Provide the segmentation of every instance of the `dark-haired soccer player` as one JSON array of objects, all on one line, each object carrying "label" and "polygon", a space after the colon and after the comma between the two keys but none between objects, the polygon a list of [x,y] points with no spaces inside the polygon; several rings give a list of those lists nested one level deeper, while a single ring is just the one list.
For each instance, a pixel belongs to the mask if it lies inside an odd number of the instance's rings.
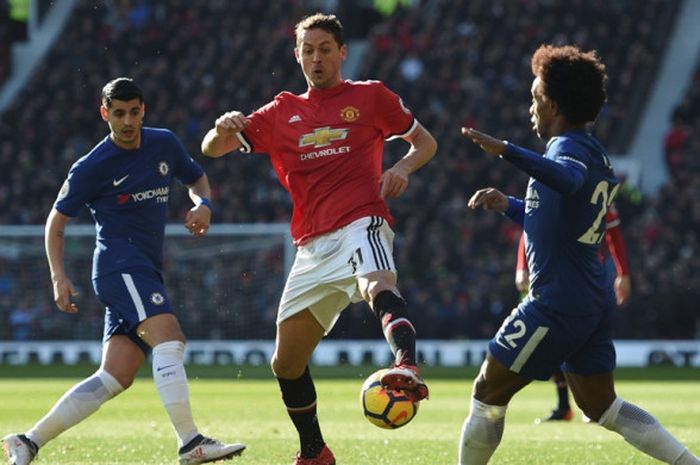
[{"label": "dark-haired soccer player", "polygon": [[[202,151],[207,156],[218,157],[235,150],[268,153],[281,184],[290,192],[294,207],[290,229],[298,252],[279,305],[276,346],[271,366],[280,386],[284,403],[299,434],[301,449],[294,463],[298,465],[332,465],[336,461],[323,439],[317,419],[315,388],[307,365],[312,353],[324,334],[331,330],[340,313],[351,301],[366,300],[381,322],[385,336],[395,355],[395,365],[380,381],[389,388],[406,390],[417,401],[429,394],[416,366],[415,330],[409,319],[406,303],[397,289],[397,277],[392,255],[393,241],[392,220],[384,198],[401,196],[408,184],[408,176],[433,158],[437,145],[430,133],[419,124],[397,96],[378,81],[353,82],[341,79],[341,66],[347,55],[339,20],[333,15],[315,14],[297,23],[295,55],[308,84],[308,91],[300,95],[282,91],[270,102],[248,116],[238,111],[230,111],[219,117],[202,142]],[[382,174],[383,140],[401,137],[411,145],[406,155]]]},{"label": "dark-haired soccer player", "polygon": [[469,199],[469,207],[501,212],[524,226],[531,289],[528,295],[506,320],[489,344],[489,353],[474,384],[470,413],[463,426],[459,448],[459,465],[485,465],[501,441],[507,405],[515,394],[534,379],[547,379],[558,367],[562,367],[578,405],[588,417],[620,435],[639,450],[666,463],[677,465],[700,464],[698,460],[649,413],[617,396],[614,387],[615,350],[612,341],[612,313],[615,307],[615,299],[598,252],[605,228],[605,215],[619,188],[604,148],[586,129],[586,125],[595,120],[606,98],[606,70],[594,51],[585,53],[574,47],[541,46],[532,57],[533,74],[531,120],[538,136],[549,141],[544,156],[469,128],[463,128],[463,134],[490,154],[499,156],[531,175],[524,201],[509,197],[492,187],[479,190]]},{"label": "dark-haired soccer player", "polygon": [[162,276],[163,246],[169,191],[175,177],[187,186],[194,205],[185,217],[185,227],[195,236],[205,234],[210,226],[211,211],[209,182],[201,167],[192,159],[176,136],[167,129],[143,127],[145,108],[142,90],[130,78],[118,78],[104,85],[100,113],[111,132],[87,154],[74,163],[47,219],[45,242],[55,300],[60,311],[77,314],[76,291],[64,268],[64,232],[67,224],[85,204],[94,218],[97,236],[92,275],[93,285],[96,294],[105,307],[104,346],[101,366],[94,374],[71,388],[35,426],[24,434],[10,434],[3,439],[5,452],[11,465],[26,465],[33,461],[40,447],[92,414],[105,402],[121,393],[132,384],[148,350],[152,347],[152,365],[155,384],[178,438],[180,464],[196,464],[229,458],[244,451],[244,444],[226,444],[200,435],[193,420],[184,363],[185,339],[164,286]]}]

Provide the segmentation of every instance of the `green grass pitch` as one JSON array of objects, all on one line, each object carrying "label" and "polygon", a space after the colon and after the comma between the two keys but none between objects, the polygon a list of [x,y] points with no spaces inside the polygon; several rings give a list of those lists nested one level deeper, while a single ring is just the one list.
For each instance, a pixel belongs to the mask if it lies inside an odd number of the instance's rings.
[{"label": "green grass pitch", "polygon": [[[422,403],[416,419],[404,428],[390,431],[376,428],[363,418],[359,402],[359,390],[363,380],[373,369],[345,367],[327,371],[316,367],[320,420],[326,440],[336,456],[339,465],[454,465],[457,461],[457,441],[468,406],[473,370],[425,370],[431,390],[431,399]],[[201,431],[226,441],[244,442],[249,447],[242,456],[227,463],[245,465],[290,465],[298,446],[296,435],[283,407],[276,383],[266,369],[219,368],[217,374],[192,366],[190,388],[195,419]],[[131,389],[105,405],[94,415],[48,444],[40,451],[38,465],[137,464],[177,464],[175,437],[146,370]],[[532,421],[550,410],[556,400],[552,383],[537,382],[529,386],[514,399],[509,408],[504,438],[491,463],[501,465],[618,464],[643,465],[660,463],[639,453],[615,434],[597,426],[583,423],[579,411],[572,422],[536,425]],[[638,404],[656,415],[665,426],[696,453],[700,452],[700,374],[697,369],[673,370],[621,371],[617,391],[623,398]],[[26,370],[0,366],[0,435],[27,429],[46,412],[60,395],[82,377],[90,373],[91,367],[81,367],[65,370],[53,367]],[[337,378],[343,371],[349,378]]]}]

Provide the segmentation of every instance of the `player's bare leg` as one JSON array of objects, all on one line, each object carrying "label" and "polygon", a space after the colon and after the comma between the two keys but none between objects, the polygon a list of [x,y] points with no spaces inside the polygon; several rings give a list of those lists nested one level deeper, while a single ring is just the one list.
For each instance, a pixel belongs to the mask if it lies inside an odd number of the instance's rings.
[{"label": "player's bare leg", "polygon": [[396,287],[396,274],[390,271],[376,271],[358,278],[358,286],[364,298],[370,305],[382,325],[382,330],[395,358],[394,365],[381,377],[380,381],[385,388],[393,390],[401,390],[415,402],[419,401],[428,397],[429,391],[427,386],[421,377],[416,358],[416,331],[409,318],[406,301],[402,298]]},{"label": "player's bare leg", "polygon": [[102,404],[120,393],[131,385],[138,369],[144,359],[143,352],[125,336],[114,336],[104,344],[101,366],[94,374],[77,384],[63,395],[46,415],[25,434],[12,434],[5,437],[3,448],[10,464],[26,465],[32,462],[41,447],[62,433],[85,419],[100,408]]},{"label": "player's bare leg", "polygon": [[308,362],[314,350],[324,335],[324,329],[309,310],[307,309],[280,322],[277,327],[276,347],[271,363],[273,372],[277,378],[288,414],[299,434],[300,450],[294,461],[294,465],[335,465],[335,459],[323,440],[317,416],[317,398],[314,384],[308,368]]},{"label": "player's bare leg", "polygon": [[622,399],[615,394],[613,372],[607,373],[585,376],[566,372],[566,377],[577,404],[583,411],[585,415],[604,427],[619,434],[634,447],[652,457],[669,464],[678,465],[700,465],[700,459],[689,452],[686,447],[682,444],[663,427],[654,416],[642,409]]}]

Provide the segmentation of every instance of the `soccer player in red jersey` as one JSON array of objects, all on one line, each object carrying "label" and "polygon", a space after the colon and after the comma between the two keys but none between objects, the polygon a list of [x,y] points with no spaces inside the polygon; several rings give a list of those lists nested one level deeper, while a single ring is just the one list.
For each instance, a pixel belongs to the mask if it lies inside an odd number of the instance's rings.
[{"label": "soccer player in red jersey", "polygon": [[[629,299],[631,292],[631,283],[626,249],[620,226],[619,214],[613,202],[606,214],[606,223],[605,246],[601,246],[600,253],[601,262],[605,260],[605,248],[607,247],[616,269],[616,276],[614,282],[614,290],[618,306],[623,306]],[[573,417],[573,411],[570,406],[567,381],[562,371],[559,370],[552,374],[552,380],[555,384],[557,389],[558,405],[543,421],[555,421],[559,420],[570,421]],[[523,297],[527,294],[529,277],[525,248],[524,235],[521,236],[518,247],[516,266],[515,285]],[[537,419],[538,424],[543,420]]]},{"label": "soccer player in red jersey", "polygon": [[[220,116],[202,141],[202,151],[206,156],[219,157],[237,149],[244,152],[267,153],[280,182],[290,193],[294,207],[290,228],[297,252],[278,310],[276,348],[271,363],[290,417],[299,433],[301,449],[295,460],[295,465],[334,465],[335,459],[323,440],[316,414],[316,392],[308,367],[309,358],[323,336],[331,330],[340,313],[351,302],[366,300],[381,322],[384,334],[395,356],[394,366],[380,379],[387,388],[404,390],[417,401],[427,397],[428,391],[416,365],[415,330],[408,316],[406,303],[397,289],[397,275],[392,255],[393,243],[392,219],[384,199],[400,196],[407,189],[409,176],[434,157],[437,147],[436,141],[403,104],[400,98],[378,81],[352,82],[341,77],[341,66],[347,55],[340,21],[334,16],[320,13],[303,19],[296,26],[295,56],[308,83],[308,91],[300,95],[282,91],[270,102],[247,116],[239,111],[230,111]],[[401,137],[410,144],[406,155],[386,171],[382,172],[383,141]]]}]

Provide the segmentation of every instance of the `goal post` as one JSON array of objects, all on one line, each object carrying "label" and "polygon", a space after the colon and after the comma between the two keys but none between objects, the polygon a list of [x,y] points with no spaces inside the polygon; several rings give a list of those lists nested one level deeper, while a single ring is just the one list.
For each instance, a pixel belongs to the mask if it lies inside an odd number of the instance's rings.
[{"label": "goal post", "polygon": [[[167,224],[164,251],[164,278],[166,288],[187,339],[212,340],[251,339],[274,339],[277,306],[295,251],[287,224],[243,224],[213,224],[205,236],[194,237],[180,224]],[[91,281],[92,256],[95,245],[95,226],[86,224],[66,226],[64,261],[67,273],[80,294],[75,300],[81,310],[76,316],[60,312],[53,302],[52,288],[44,248],[44,226],[0,226],[0,340],[99,340],[102,333],[104,309],[94,294]]]}]

